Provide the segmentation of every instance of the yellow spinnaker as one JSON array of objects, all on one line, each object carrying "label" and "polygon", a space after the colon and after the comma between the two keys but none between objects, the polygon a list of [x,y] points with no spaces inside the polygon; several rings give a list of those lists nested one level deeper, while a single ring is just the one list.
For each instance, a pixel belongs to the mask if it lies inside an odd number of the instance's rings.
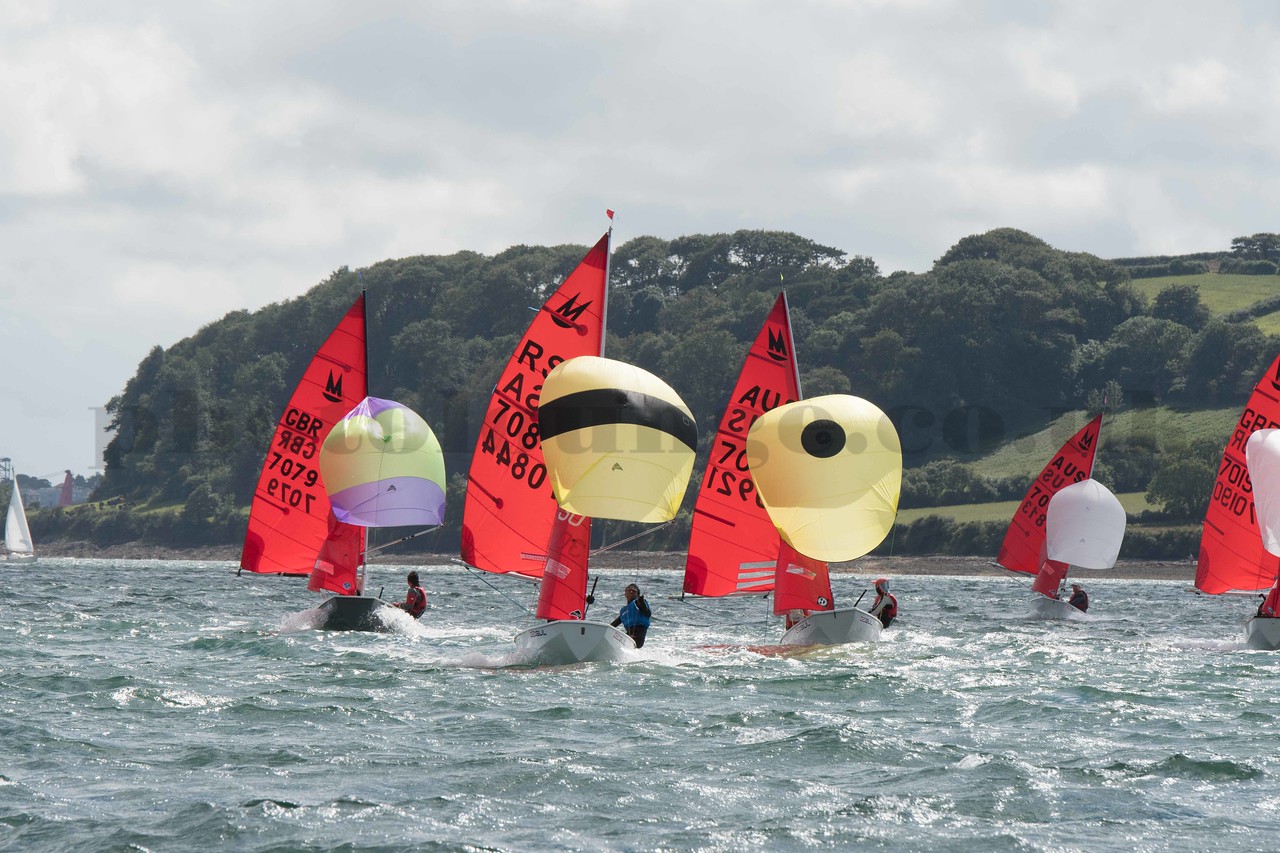
[{"label": "yellow spinnaker", "polygon": [[538,414],[541,443],[556,500],[563,509],[584,516],[644,522],[661,522],[673,519],[680,507],[692,469],[697,441],[696,425],[689,409],[669,385],[646,371],[625,363],[593,356],[582,356],[562,362],[546,376],[539,402]]},{"label": "yellow spinnaker", "polygon": [[899,437],[887,415],[868,401],[848,395],[828,395],[781,406],[759,417],[749,430],[747,444],[748,465],[759,495],[783,540],[807,557],[830,562],[852,560],[873,550],[891,530],[896,516],[902,477],[902,458]]}]

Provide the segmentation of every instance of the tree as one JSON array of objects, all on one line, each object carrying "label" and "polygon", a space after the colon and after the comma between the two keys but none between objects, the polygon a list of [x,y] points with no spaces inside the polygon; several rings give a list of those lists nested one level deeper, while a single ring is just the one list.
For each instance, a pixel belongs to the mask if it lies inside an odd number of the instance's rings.
[{"label": "tree", "polygon": [[1166,451],[1167,460],[1151,479],[1146,495],[1149,502],[1162,505],[1165,512],[1176,517],[1198,519],[1203,517],[1212,491],[1216,468],[1215,464],[1200,457]]},{"label": "tree", "polygon": [[1174,284],[1157,293],[1151,313],[1154,318],[1173,321],[1193,330],[1202,329],[1210,316],[1209,310],[1201,300],[1198,286],[1187,284]]},{"label": "tree", "polygon": [[1248,236],[1235,237],[1231,242],[1231,253],[1240,258],[1254,260],[1265,260],[1280,263],[1280,234],[1261,232]]}]

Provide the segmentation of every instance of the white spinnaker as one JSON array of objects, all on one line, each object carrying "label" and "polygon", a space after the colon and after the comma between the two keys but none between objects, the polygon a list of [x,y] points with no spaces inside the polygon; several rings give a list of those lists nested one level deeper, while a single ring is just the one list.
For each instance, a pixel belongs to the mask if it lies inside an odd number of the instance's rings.
[{"label": "white spinnaker", "polygon": [[1271,554],[1280,556],[1280,429],[1261,429],[1252,433],[1246,442],[1245,453],[1249,476],[1252,483],[1252,496],[1263,547]]},{"label": "white spinnaker", "polygon": [[1065,487],[1053,496],[1048,508],[1046,523],[1046,550],[1049,559],[1066,563],[1073,567],[1089,569],[1107,569],[1114,566],[1123,540],[1127,521],[1125,510],[1116,497],[1103,485],[1091,478]]}]

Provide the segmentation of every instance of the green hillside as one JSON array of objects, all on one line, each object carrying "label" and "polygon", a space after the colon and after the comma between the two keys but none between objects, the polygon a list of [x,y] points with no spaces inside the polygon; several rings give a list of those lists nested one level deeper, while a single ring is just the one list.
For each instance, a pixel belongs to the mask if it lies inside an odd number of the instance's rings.
[{"label": "green hillside", "polygon": [[[1207,273],[1196,275],[1183,275],[1141,279],[1135,279],[1132,283],[1133,289],[1152,300],[1162,290],[1175,285],[1192,285],[1198,287],[1202,303],[1216,316],[1248,308],[1263,299],[1280,295],[1280,277],[1273,276]],[[1276,321],[1280,329],[1280,317]]]},{"label": "green hillside", "polygon": [[[969,522],[992,522],[1007,523],[1017,509],[1020,502],[1015,500],[976,504],[902,510],[898,514],[897,520],[899,524],[908,524],[927,516],[942,516],[960,523]],[[1124,493],[1116,495],[1125,509],[1131,516],[1154,508],[1147,501],[1144,493]]]},{"label": "green hillside", "polygon": [[[1140,435],[1158,437],[1161,447],[1186,446],[1202,438],[1224,445],[1229,433],[1239,415],[1239,406],[1189,411],[1165,407],[1126,410],[1106,417],[1104,421],[1098,459],[1105,461],[1108,447]],[[1089,420],[1092,414],[1078,411],[1061,416],[1044,429],[1006,443],[990,454],[965,465],[973,473],[989,478],[1012,476],[1030,478],[1042,469],[1054,452]]]}]

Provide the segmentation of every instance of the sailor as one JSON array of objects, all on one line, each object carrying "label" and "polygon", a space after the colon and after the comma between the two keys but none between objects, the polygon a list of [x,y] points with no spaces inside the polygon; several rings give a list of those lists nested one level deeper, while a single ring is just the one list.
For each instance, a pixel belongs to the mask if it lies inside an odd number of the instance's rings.
[{"label": "sailor", "polygon": [[626,604],[620,609],[618,617],[610,624],[614,627],[621,626],[634,641],[636,648],[641,648],[644,644],[647,632],[651,619],[651,610],[636,584],[632,583],[625,588]]},{"label": "sailor", "polygon": [[1275,618],[1280,617],[1280,583],[1273,587],[1260,604],[1257,612],[1257,616],[1265,618]]},{"label": "sailor", "polygon": [[418,573],[412,570],[407,576],[407,582],[408,588],[405,601],[394,605],[405,611],[415,619],[419,618],[425,611],[427,604],[426,594],[420,585]]},{"label": "sailor", "polygon": [[1072,594],[1068,603],[1073,607],[1083,612],[1087,611],[1089,604],[1088,596],[1079,583],[1071,583]]},{"label": "sailor", "polygon": [[880,619],[883,627],[889,627],[897,615],[898,609],[896,597],[889,593],[887,579],[880,578],[875,581],[877,596],[869,612]]}]

